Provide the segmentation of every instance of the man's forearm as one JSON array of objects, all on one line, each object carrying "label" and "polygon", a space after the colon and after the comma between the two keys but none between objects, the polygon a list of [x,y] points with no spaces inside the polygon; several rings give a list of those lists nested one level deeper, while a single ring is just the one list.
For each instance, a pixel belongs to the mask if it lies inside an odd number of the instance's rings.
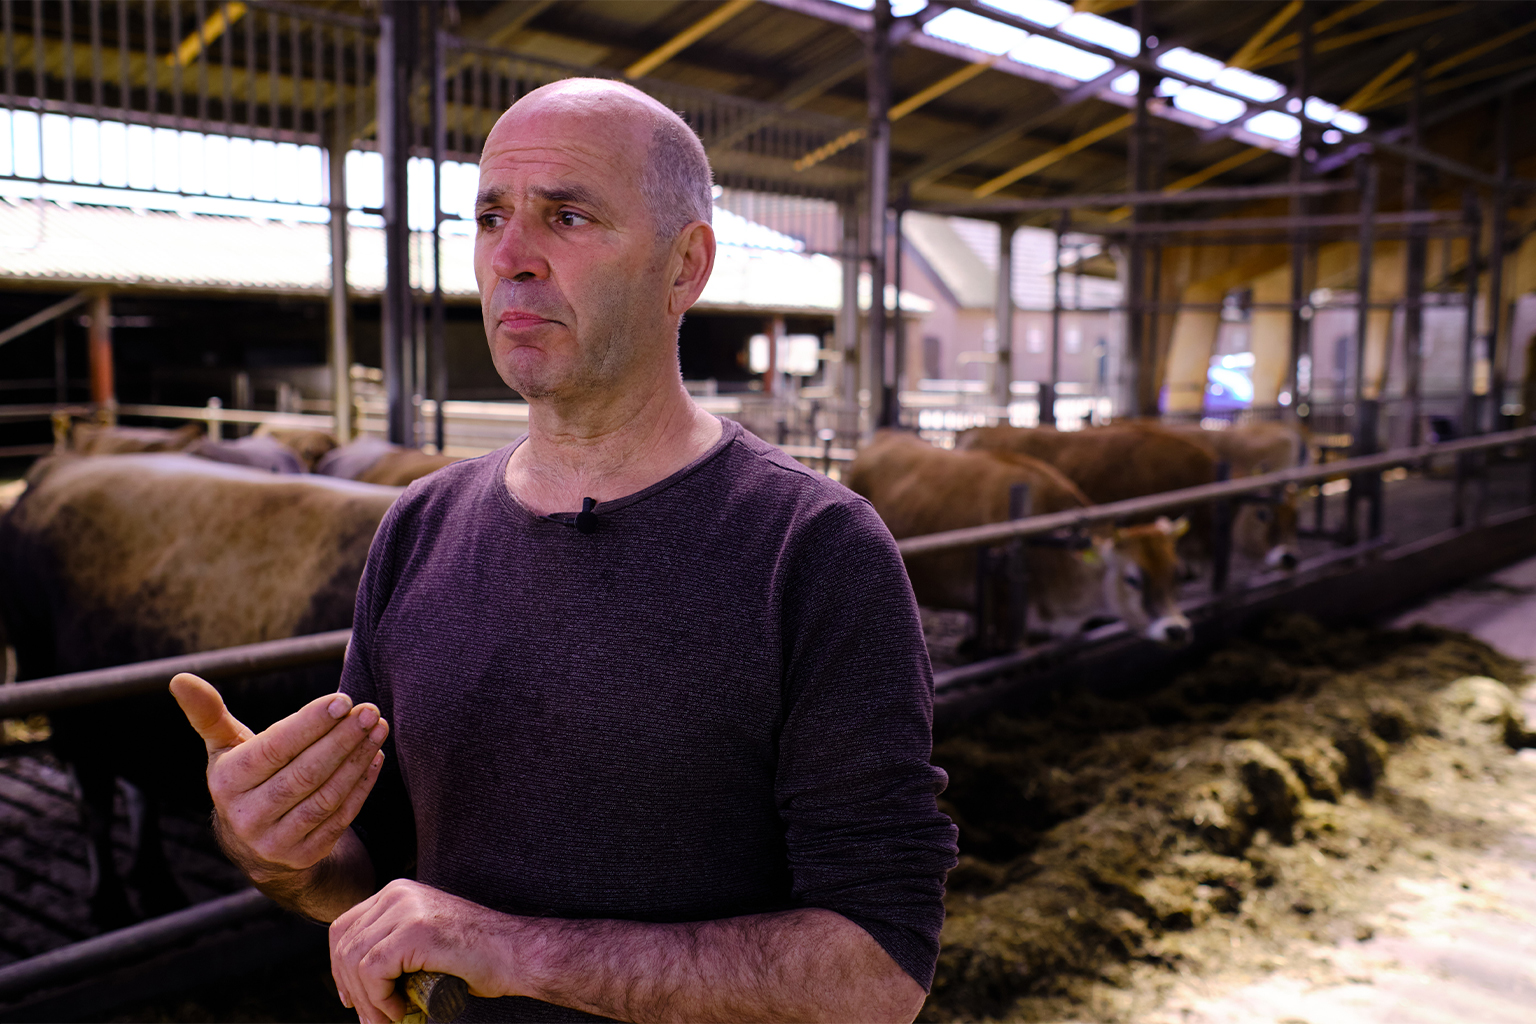
[{"label": "man's forearm", "polygon": [[924,1001],[924,991],[863,928],[831,910],[809,909],[686,924],[653,924],[605,920],[509,919],[505,945],[511,992],[627,1021],[740,1020],[814,1021],[913,1020]]},{"label": "man's forearm", "polygon": [[373,866],[368,852],[352,830],[347,829],[328,856],[310,868],[295,871],[267,870],[245,863],[231,855],[264,894],[286,908],[317,921],[330,922],[373,893],[376,887]]}]

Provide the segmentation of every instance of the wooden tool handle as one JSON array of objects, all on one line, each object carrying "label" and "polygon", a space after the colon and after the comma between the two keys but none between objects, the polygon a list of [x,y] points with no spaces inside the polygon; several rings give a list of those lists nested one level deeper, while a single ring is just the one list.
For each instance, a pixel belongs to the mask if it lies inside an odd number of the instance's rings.
[{"label": "wooden tool handle", "polygon": [[428,1020],[449,1024],[463,1012],[468,994],[466,982],[457,976],[435,972],[422,971],[407,974],[397,982],[416,1011],[408,1014],[403,1024],[424,1024]]}]

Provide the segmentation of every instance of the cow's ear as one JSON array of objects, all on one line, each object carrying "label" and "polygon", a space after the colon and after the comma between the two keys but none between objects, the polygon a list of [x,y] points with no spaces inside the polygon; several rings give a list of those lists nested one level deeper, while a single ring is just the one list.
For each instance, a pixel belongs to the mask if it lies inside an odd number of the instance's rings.
[{"label": "cow's ear", "polygon": [[1185,535],[1188,531],[1190,527],[1190,522],[1187,516],[1182,516],[1171,524],[1171,530],[1172,536],[1176,539]]}]

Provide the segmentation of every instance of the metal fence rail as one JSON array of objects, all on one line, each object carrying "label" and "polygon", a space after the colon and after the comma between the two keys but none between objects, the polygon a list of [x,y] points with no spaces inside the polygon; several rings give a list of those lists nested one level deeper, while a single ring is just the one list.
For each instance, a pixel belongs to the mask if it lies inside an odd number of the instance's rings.
[{"label": "metal fence rail", "polygon": [[177,673],[188,672],[214,680],[290,668],[341,658],[352,635],[350,628],[322,633],[288,638],[27,681],[0,688],[0,717],[17,717],[161,690]]},{"label": "metal fence rail", "polygon": [[1536,441],[1536,427],[1527,427],[1500,433],[1361,456],[1313,466],[1305,466],[1224,482],[1016,520],[909,538],[897,542],[903,556],[1000,542],[1005,540],[1047,534],[1063,528],[1074,528],[1152,514],[1217,500],[1259,494],[1287,484],[1305,484],[1384,470],[1438,456],[1479,452]]},{"label": "metal fence rail", "polygon": [[[1403,449],[1180,490],[1135,499],[905,539],[897,543],[903,557],[958,548],[973,547],[1173,510],[1199,504],[1260,494],[1277,487],[1369,474],[1439,456],[1461,456],[1523,444],[1536,445],[1535,426],[1473,438]],[[345,629],[21,682],[0,689],[0,717],[15,717],[155,691],[177,673],[190,672],[213,680],[301,666],[343,657],[352,632]],[[998,672],[979,664],[965,670],[966,678]],[[1532,450],[1533,484],[1536,488],[1536,450]],[[1013,664],[1012,658],[995,659],[1001,667]]]}]

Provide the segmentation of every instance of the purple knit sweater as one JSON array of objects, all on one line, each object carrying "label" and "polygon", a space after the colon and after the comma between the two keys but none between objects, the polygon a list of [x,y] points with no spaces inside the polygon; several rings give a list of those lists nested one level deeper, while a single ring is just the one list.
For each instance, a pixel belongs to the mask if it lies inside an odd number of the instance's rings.
[{"label": "purple knit sweater", "polygon": [[[383,878],[403,874],[504,913],[681,923],[808,906],[836,911],[861,925],[920,984],[930,985],[937,956],[945,873],[956,862],[955,828],[934,804],[946,776],[930,765],[932,676],[913,597],[891,536],[866,502],[726,420],[721,441],[695,463],[641,492],[596,506],[596,530],[583,533],[572,515],[540,517],[518,504],[503,482],[512,447],[440,470],[409,487],[379,527],[359,591],[342,688],[358,701],[374,701],[393,725],[384,774],[356,825]],[[464,1020],[593,1020],[580,1012],[530,1000],[471,1000]]]}]

